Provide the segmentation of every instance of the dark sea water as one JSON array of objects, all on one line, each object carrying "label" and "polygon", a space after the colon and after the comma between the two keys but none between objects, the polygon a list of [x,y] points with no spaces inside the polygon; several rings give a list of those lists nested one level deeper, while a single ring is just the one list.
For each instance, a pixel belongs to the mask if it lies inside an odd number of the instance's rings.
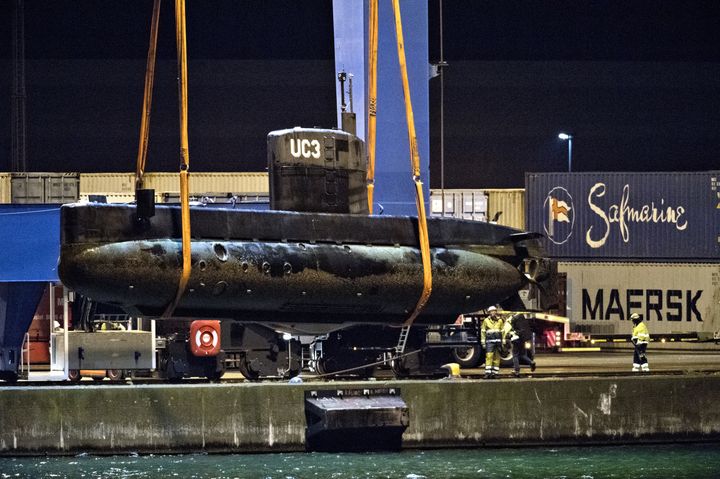
[{"label": "dark sea water", "polygon": [[673,445],[499,449],[414,450],[395,453],[376,453],[338,454],[316,453],[221,455],[80,456],[74,457],[0,458],[0,478],[259,478],[286,479],[319,478],[341,479],[360,478],[436,479],[441,478],[566,478],[589,479],[612,478],[686,478],[699,479],[720,478],[720,444],[683,444]]}]

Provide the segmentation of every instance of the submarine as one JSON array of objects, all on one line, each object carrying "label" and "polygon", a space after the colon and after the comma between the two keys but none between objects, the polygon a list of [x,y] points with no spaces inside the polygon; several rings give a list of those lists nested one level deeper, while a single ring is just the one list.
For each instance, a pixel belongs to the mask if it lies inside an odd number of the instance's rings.
[{"label": "submarine", "polygon": [[[246,210],[232,204],[191,206],[191,272],[187,285],[172,314],[176,318],[226,319],[258,324],[281,331],[308,334],[323,334],[357,324],[401,326],[412,312],[423,290],[423,266],[419,244],[417,216],[368,215],[366,190],[366,160],[363,140],[341,129],[295,128],[271,132],[268,136],[268,162],[270,189],[270,211]],[[182,271],[181,208],[177,205],[156,205],[147,194],[134,204],[75,203],[61,206],[61,247],[58,270],[61,281],[70,289],[97,302],[118,306],[128,313],[157,319],[174,299]],[[495,224],[441,217],[427,219],[433,279],[432,293],[415,324],[451,324],[459,315],[515,299],[518,291],[529,283],[543,279],[543,254],[538,235]]]}]

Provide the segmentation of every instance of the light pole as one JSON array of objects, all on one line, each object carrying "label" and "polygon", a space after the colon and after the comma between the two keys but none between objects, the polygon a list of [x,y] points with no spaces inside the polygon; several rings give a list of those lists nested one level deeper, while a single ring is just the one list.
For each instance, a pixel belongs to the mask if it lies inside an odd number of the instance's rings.
[{"label": "light pole", "polygon": [[573,136],[565,133],[560,133],[558,136],[559,139],[568,141],[568,172],[572,172],[572,142]]}]

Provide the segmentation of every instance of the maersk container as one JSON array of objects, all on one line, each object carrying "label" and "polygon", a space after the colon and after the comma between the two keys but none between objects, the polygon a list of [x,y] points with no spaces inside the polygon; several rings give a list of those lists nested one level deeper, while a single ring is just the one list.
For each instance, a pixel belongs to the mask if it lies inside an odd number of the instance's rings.
[{"label": "maersk container", "polygon": [[570,318],[571,330],[591,334],[630,334],[633,326],[629,318],[632,313],[638,313],[646,320],[650,334],[684,334],[695,333],[707,339],[720,336],[720,263],[655,263],[597,262],[558,262],[558,273],[566,275],[567,307],[566,315]]},{"label": "maersk container", "polygon": [[662,261],[667,260],[712,261],[720,258],[720,171],[703,172],[654,172],[636,173],[614,172],[572,173],[526,173],[526,218],[528,230],[545,234],[544,244],[549,255],[556,258],[578,259]]}]

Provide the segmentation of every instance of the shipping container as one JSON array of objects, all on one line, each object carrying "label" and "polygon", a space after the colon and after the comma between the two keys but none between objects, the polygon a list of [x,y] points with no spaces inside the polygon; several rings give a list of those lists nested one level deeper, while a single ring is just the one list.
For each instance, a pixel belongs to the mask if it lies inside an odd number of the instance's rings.
[{"label": "shipping container", "polygon": [[11,177],[9,173],[0,173],[0,203],[11,203]]},{"label": "shipping container", "polygon": [[710,337],[720,335],[720,263],[636,263],[614,262],[558,262],[558,273],[566,275],[567,301],[567,313],[572,331],[599,335],[612,334],[631,334],[632,323],[628,318],[633,313],[639,313],[646,321],[651,335],[656,334],[687,334],[696,333]]},{"label": "shipping container", "polygon": [[[445,207],[444,216],[480,221],[494,221],[498,224],[524,230],[525,222],[524,189],[444,189]],[[430,212],[431,216],[443,216],[443,195],[441,189],[431,189]]]},{"label": "shipping container", "polygon": [[[95,201],[100,201],[96,198],[100,197],[104,198],[104,202],[111,203],[131,203],[135,201],[135,193],[119,194],[117,193],[113,194],[95,193],[81,194],[79,199],[81,202],[94,200]],[[163,198],[162,194],[156,192],[154,196],[156,204],[162,202]]]},{"label": "shipping container", "polygon": [[659,172],[633,173],[611,172],[577,173],[526,173],[526,218],[528,229],[545,235],[544,243],[549,256],[562,259],[636,260],[653,261],[675,260],[686,261],[713,261],[720,257],[720,171],[704,172]]},{"label": "shipping container", "polygon": [[[215,173],[191,172],[189,178],[190,194],[202,194],[207,192],[220,193],[246,194],[250,193],[255,194],[262,193],[269,194],[268,174],[264,172],[234,173]],[[163,192],[179,192],[179,173],[151,173],[146,175],[144,187]]]},{"label": "shipping container", "polygon": [[[190,192],[194,196],[211,194],[215,196],[240,195],[263,195],[267,196],[269,191],[268,176],[265,172],[218,173],[191,172],[189,180]],[[135,173],[96,173],[92,174],[81,174],[80,179],[80,199],[86,199],[91,195],[103,195],[108,197],[108,202],[133,201],[135,188]],[[144,187],[150,189],[155,189],[156,202],[162,202],[165,194],[179,194],[179,173],[147,173],[144,178]]]},{"label": "shipping container", "polygon": [[483,191],[488,195],[487,215],[491,221],[498,214],[497,224],[512,227],[521,230],[525,230],[526,225],[525,218],[525,189],[487,189]]},{"label": "shipping container", "polygon": [[90,195],[122,196],[127,194],[134,200],[135,184],[135,173],[82,173],[80,176],[80,194],[81,198],[85,199]]},{"label": "shipping container", "polygon": [[[431,216],[444,216],[477,221],[487,221],[487,196],[483,190],[470,190],[452,189],[438,190],[433,189],[430,193],[430,212]],[[445,207],[443,212],[443,198],[444,196]]]},{"label": "shipping container", "polygon": [[79,174],[75,173],[11,173],[11,202],[22,204],[54,204],[71,203],[77,201],[79,197]]}]

